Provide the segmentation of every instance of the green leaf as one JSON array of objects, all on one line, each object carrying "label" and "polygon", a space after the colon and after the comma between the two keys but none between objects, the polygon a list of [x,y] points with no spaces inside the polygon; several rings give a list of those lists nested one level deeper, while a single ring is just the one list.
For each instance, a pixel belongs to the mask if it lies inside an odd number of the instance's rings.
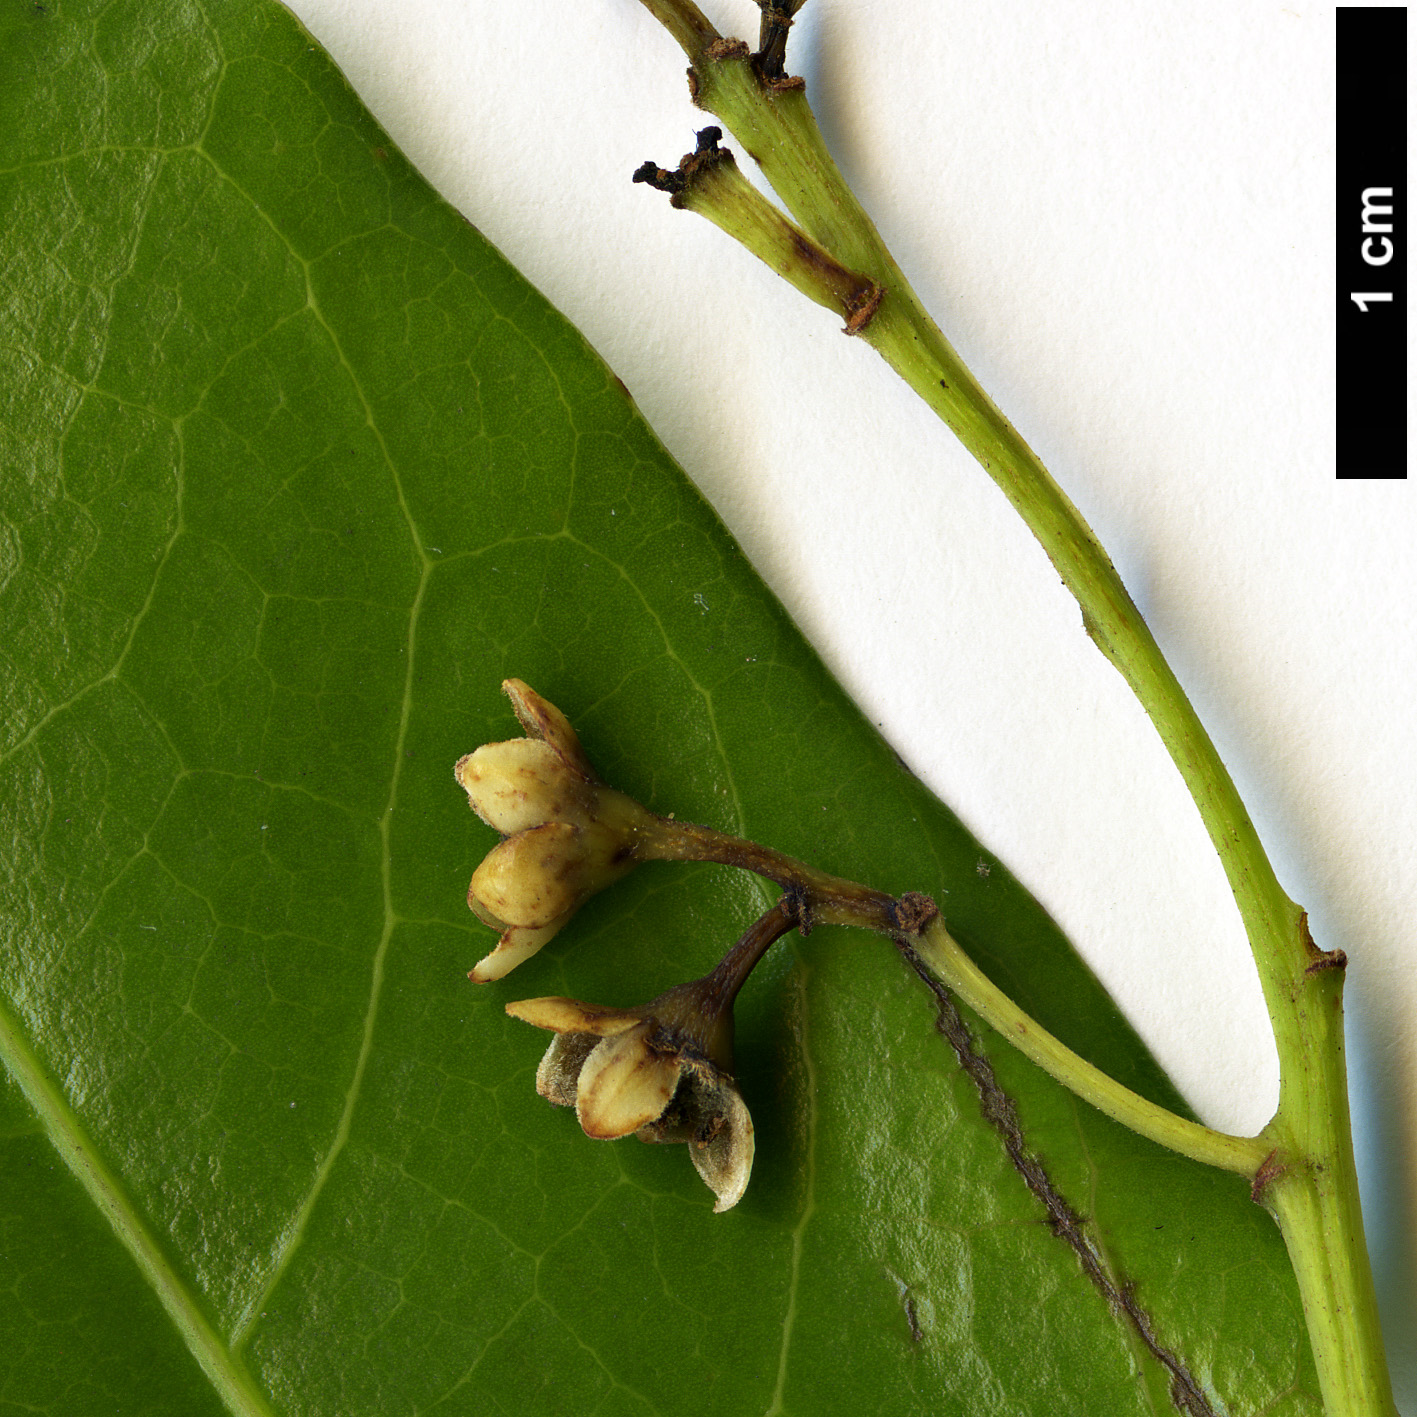
[{"label": "green leaf", "polygon": [[309,37],[276,6],[10,5],[0,35],[1,359],[4,365],[2,570],[3,1056],[0,1395],[15,1410],[369,1412],[1166,1412],[1173,1378],[1130,1317],[1190,1376],[1193,1412],[1317,1412],[1303,1319],[1279,1239],[1240,1181],[1160,1152],[1083,1107],[991,1037],[979,1040],[1059,1196],[1049,1214],[935,1026],[934,1000],[880,940],[826,929],[779,945],[740,1000],[738,1067],[759,1135],[755,1177],[739,1207],[720,1217],[681,1150],[589,1141],[531,1088],[544,1038],[503,1015],[505,1000],[552,992],[629,1005],[709,968],[766,897],[721,868],[641,867],[504,984],[474,988],[463,975],[493,942],[462,903],[469,873],[496,836],[470,816],[450,769],[462,752],[516,732],[498,683],[520,675],[569,713],[602,775],[659,810],[741,832],[877,887],[935,893],[959,938],[1043,1023],[1136,1088],[1174,1104],[1174,1094],[1041,909],[898,763],[839,690],[585,342],[403,160]]}]

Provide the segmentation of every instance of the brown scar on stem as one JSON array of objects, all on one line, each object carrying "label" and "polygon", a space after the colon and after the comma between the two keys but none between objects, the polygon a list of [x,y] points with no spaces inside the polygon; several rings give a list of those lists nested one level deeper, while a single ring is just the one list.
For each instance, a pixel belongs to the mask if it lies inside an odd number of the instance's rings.
[{"label": "brown scar on stem", "polygon": [[1337,949],[1321,953],[1319,957],[1305,969],[1304,974],[1307,977],[1323,971],[1332,969],[1345,970],[1347,965],[1347,958],[1344,951]]},{"label": "brown scar on stem", "polygon": [[1305,977],[1327,970],[1336,969],[1345,969],[1347,964],[1346,954],[1341,950],[1321,951],[1314,940],[1309,926],[1308,913],[1301,910],[1298,923],[1303,947],[1310,962],[1304,972]]},{"label": "brown scar on stem", "polygon": [[745,58],[749,55],[749,47],[743,40],[725,36],[720,36],[709,43],[703,51],[706,57],[714,61],[721,61]]},{"label": "brown scar on stem", "polygon": [[1321,954],[1314,940],[1309,925],[1307,911],[1301,909],[1298,923],[1303,945],[1307,954],[1311,957]]},{"label": "brown scar on stem", "polygon": [[803,233],[793,227],[791,234],[793,254],[809,268],[822,272],[833,283],[854,282],[857,288],[842,297],[842,303],[847,317],[843,332],[850,336],[858,335],[867,328],[879,308],[884,296],[884,289],[868,277],[856,275],[843,266]]},{"label": "brown scar on stem", "polygon": [[937,905],[930,897],[918,892],[906,892],[893,905],[892,912],[896,926],[904,934],[919,935],[940,912]]},{"label": "brown scar on stem", "polygon": [[884,296],[884,289],[874,282],[870,282],[869,289],[848,304],[849,312],[843,332],[849,336],[859,335],[867,328],[880,306]]},{"label": "brown scar on stem", "polygon": [[1279,1159],[1279,1152],[1277,1148],[1270,1151],[1261,1163],[1252,1180],[1250,1193],[1252,1202],[1260,1203],[1263,1192],[1268,1186],[1288,1169],[1286,1164]]},{"label": "brown scar on stem", "polygon": [[1042,1204],[1050,1231],[1072,1249],[1085,1275],[1100,1292],[1113,1312],[1125,1317],[1150,1353],[1170,1376],[1169,1395],[1177,1410],[1189,1417],[1219,1417],[1196,1380],[1180,1358],[1160,1343],[1149,1316],[1135,1300],[1135,1285],[1125,1279],[1119,1284],[1112,1280],[1086,1232],[1085,1223],[1055,1187],[1038,1157],[1029,1152],[1014,1102],[1002,1088],[987,1057],[976,1050],[975,1040],[949,992],[931,973],[908,942],[900,938],[896,947],[934,996],[937,1011],[936,1028],[947,1041],[979,1095],[982,1114],[1001,1136],[1008,1158],[1034,1197]]},{"label": "brown scar on stem", "polygon": [[835,273],[843,269],[840,264],[827,255],[828,254],[795,227],[789,231],[794,253],[805,263],[824,272]]},{"label": "brown scar on stem", "polygon": [[1328,970],[1345,970],[1347,963],[1346,954],[1341,950],[1321,951],[1314,940],[1309,925],[1307,911],[1301,911],[1298,923],[1303,947],[1310,962],[1303,972],[1306,977]]},{"label": "brown scar on stem", "polygon": [[[730,37],[719,36],[706,45],[703,51],[704,58],[710,61],[717,62],[746,58],[749,54],[749,47],[744,41]],[[702,106],[700,102],[701,83],[696,69],[692,66],[686,71],[691,101],[696,108]]]}]

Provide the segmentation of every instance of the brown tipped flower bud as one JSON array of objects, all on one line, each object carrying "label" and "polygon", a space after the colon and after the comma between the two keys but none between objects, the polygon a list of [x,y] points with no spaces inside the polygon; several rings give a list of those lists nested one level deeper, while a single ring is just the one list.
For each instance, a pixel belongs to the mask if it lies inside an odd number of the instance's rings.
[{"label": "brown tipped flower bud", "polygon": [[574,1106],[583,1131],[594,1139],[614,1139],[633,1133],[646,1142],[688,1144],[695,1168],[716,1195],[715,1213],[735,1206],[747,1186],[754,1153],[754,1133],[750,1115],[731,1074],[732,1005],[710,978],[673,989],[640,1009],[603,1008],[564,998],[542,998],[507,1004],[507,1013],[556,1034],[537,1071],[537,1092],[557,1105]]},{"label": "brown tipped flower bud", "polygon": [[641,845],[655,833],[657,819],[631,799],[600,782],[564,714],[517,679],[503,683],[528,738],[486,745],[457,761],[455,775],[476,813],[506,838],[482,862],[470,883],[468,905],[482,920],[502,934],[497,946],[469,974],[478,983],[500,978],[547,943],[587,898],[625,875],[639,861]]}]

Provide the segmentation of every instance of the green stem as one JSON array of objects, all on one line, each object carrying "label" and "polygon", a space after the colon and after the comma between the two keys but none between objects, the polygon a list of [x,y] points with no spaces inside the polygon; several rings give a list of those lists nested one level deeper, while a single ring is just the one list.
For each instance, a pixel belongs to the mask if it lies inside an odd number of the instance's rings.
[{"label": "green stem", "polygon": [[708,44],[719,37],[718,32],[691,0],[642,0],[645,6],[692,58]]},{"label": "green stem", "polygon": [[660,818],[653,841],[642,847],[641,856],[654,859],[709,861],[749,870],[776,882],[793,903],[794,917],[809,929],[820,922],[872,929],[904,941],[959,999],[1059,1082],[1102,1112],[1161,1145],[1202,1162],[1253,1178],[1272,1149],[1268,1142],[1224,1134],[1188,1120],[1140,1096],[1082,1058],[1034,1020],[984,975],[948,932],[933,902],[919,895],[894,899],[879,891],[825,873],[773,849],[705,827]]},{"label": "green stem", "polygon": [[1267,1185],[1256,1185],[1257,1196],[1278,1222],[1294,1267],[1313,1348],[1326,1411],[1332,1414],[1395,1414],[1383,1345],[1375,1291],[1365,1245],[1351,1135],[1343,1038],[1342,969],[1321,966],[1307,977],[1295,998],[1293,1010],[1312,1046],[1305,1051],[1304,1066],[1312,1072],[1258,1139],[1274,1151],[1265,1171],[1274,1175]]},{"label": "green stem", "polygon": [[[694,102],[719,118],[754,159],[806,236],[840,265],[884,292],[869,321],[857,330],[954,431],[1023,517],[1080,606],[1085,630],[1137,695],[1181,774],[1222,863],[1247,934],[1275,1034],[1281,1074],[1279,1111],[1263,1137],[1284,1170],[1272,1181],[1265,1167],[1255,1173],[1284,1234],[1301,1288],[1326,1405],[1332,1417],[1393,1413],[1361,1223],[1349,1130],[1341,1031],[1342,957],[1316,950],[1303,912],[1282,890],[1233,781],[1098,539],[1028,445],[989,398],[929,316],[834,163],[801,88],[762,76],[742,43],[723,41],[690,0],[645,0],[689,54]],[[933,952],[963,979],[965,966],[938,940]],[[990,1001],[1009,1037],[1006,999]],[[1313,1000],[1319,994],[1332,1003],[1320,1022]]]},{"label": "green stem", "polygon": [[720,118],[754,159],[806,233],[843,265],[886,291],[880,306],[860,337],[873,346],[941,418],[995,481],[1034,534],[1081,608],[1085,629],[1141,700],[1185,781],[1226,871],[1250,940],[1272,1015],[1310,960],[1302,944],[1301,913],[1277,881],[1229,774],[1102,546],[1061,488],[978,383],[925,310],[831,158],[802,91],[766,92],[747,58],[710,59],[701,53],[695,65],[699,105]]},{"label": "green stem", "polygon": [[957,997],[1048,1074],[1108,1116],[1153,1141],[1198,1161],[1253,1177],[1271,1148],[1257,1139],[1243,1138],[1212,1130],[1145,1099],[1080,1057],[1025,1013],[986,976],[953,939],[938,916],[912,944],[917,955]]}]

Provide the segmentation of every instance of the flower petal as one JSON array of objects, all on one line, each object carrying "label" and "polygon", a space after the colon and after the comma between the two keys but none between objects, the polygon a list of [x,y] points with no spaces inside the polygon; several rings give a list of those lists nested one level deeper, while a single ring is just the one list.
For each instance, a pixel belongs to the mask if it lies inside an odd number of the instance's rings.
[{"label": "flower petal", "polygon": [[567,768],[587,783],[599,783],[598,779],[573,729],[564,714],[519,679],[507,679],[501,686],[511,700],[514,711],[529,737],[536,740],[544,740],[555,752]]},{"label": "flower petal", "polygon": [[506,839],[489,853],[475,872],[469,890],[469,905],[485,919],[484,912],[507,925],[539,929],[570,913],[582,899],[582,854],[577,827],[561,822],[549,822]]},{"label": "flower petal", "polygon": [[690,1154],[696,1169],[717,1197],[713,1212],[721,1213],[733,1207],[742,1196],[750,1178],[755,1146],[753,1125],[747,1108],[736,1086],[726,1081],[721,1087],[719,1101],[722,1123],[714,1135],[706,1140],[690,1139],[689,1145]]},{"label": "flower petal", "polygon": [[549,744],[535,739],[524,738],[484,745],[459,760],[455,766],[455,778],[467,793],[471,807],[488,824],[507,837],[550,821],[570,819],[572,814],[585,815],[579,799],[585,792],[583,784],[569,776],[558,754]]},{"label": "flower petal", "polygon": [[[505,929],[496,947],[470,971],[469,977],[473,982],[484,983],[501,979],[514,968],[536,953],[554,936],[569,917],[569,913],[541,928],[509,927]],[[501,922],[491,922],[495,927]]]},{"label": "flower petal", "polygon": [[538,1027],[559,1033],[584,1033],[599,1037],[609,1037],[628,1031],[641,1021],[641,1014],[632,1011],[601,1007],[562,997],[545,997],[506,1003],[505,1009],[509,1015]]},{"label": "flower petal", "polygon": [[557,1106],[576,1106],[579,1076],[589,1055],[601,1040],[597,1035],[581,1033],[558,1033],[553,1039],[538,1068],[535,1087],[541,1096]]},{"label": "flower petal", "polygon": [[590,1054],[580,1072],[577,1094],[577,1114],[584,1132],[594,1138],[607,1139],[625,1136],[661,1116],[675,1092],[682,1066],[676,1057],[654,1052],[645,1041],[652,1025],[644,1021],[628,1031],[602,1040]]}]

